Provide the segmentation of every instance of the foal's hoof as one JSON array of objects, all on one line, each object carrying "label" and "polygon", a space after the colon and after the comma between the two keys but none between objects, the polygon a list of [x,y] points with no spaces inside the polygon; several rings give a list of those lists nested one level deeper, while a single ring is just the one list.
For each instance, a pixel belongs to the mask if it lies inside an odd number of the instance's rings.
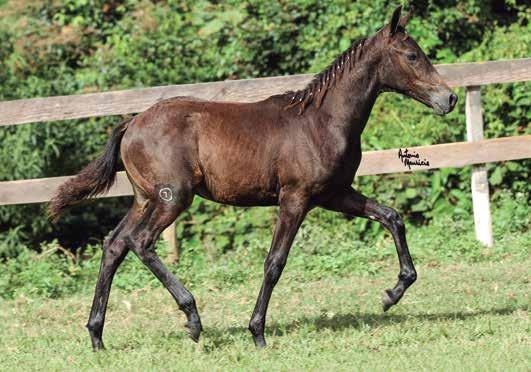
[{"label": "foal's hoof", "polygon": [[93,345],[93,352],[98,352],[105,351],[106,349],[103,343],[103,342],[100,341],[98,344]]},{"label": "foal's hoof", "polygon": [[253,337],[253,338],[256,348],[261,349],[265,348],[267,345],[265,339],[263,335],[258,335],[260,336]]},{"label": "foal's hoof", "polygon": [[392,291],[388,289],[387,291],[386,289],[382,295],[382,303],[383,311],[386,312],[394,305],[398,302],[393,298],[393,296]]},{"label": "foal's hoof", "polygon": [[187,328],[187,332],[190,338],[195,342],[199,342],[200,334],[202,330],[202,327],[200,322],[189,322],[184,326]]}]

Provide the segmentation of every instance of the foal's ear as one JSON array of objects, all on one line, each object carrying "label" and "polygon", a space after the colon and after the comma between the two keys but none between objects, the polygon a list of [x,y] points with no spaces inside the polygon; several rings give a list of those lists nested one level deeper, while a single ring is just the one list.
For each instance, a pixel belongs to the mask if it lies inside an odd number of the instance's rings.
[{"label": "foal's ear", "polygon": [[399,6],[394,10],[390,24],[390,36],[393,36],[396,32],[398,28],[400,22],[400,18],[402,7],[403,6]]},{"label": "foal's ear", "polygon": [[400,27],[405,28],[411,17],[414,9],[412,8],[414,7],[410,6],[410,9],[406,15],[400,19],[399,24]]}]

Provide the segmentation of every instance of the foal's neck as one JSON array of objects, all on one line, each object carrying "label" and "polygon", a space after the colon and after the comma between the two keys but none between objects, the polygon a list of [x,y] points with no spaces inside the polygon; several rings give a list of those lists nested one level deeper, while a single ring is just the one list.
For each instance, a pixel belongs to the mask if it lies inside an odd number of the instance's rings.
[{"label": "foal's neck", "polygon": [[378,67],[380,63],[380,54],[375,46],[375,40],[368,39],[361,57],[354,65],[350,71],[345,71],[334,87],[328,92],[326,97],[323,102],[321,109],[325,112],[330,119],[328,125],[344,129],[346,134],[350,136],[355,135],[360,136],[364,129],[372,109],[379,94],[381,87],[379,80]]}]

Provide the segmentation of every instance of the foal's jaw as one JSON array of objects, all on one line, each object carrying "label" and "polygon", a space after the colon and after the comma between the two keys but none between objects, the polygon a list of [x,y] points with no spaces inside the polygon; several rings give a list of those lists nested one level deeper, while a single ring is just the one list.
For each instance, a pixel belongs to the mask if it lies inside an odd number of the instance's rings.
[{"label": "foal's jaw", "polygon": [[437,115],[443,116],[451,113],[454,109],[458,100],[458,96],[451,90],[445,85],[435,90],[427,91],[419,93],[414,91],[406,92],[402,92],[403,94],[412,98],[428,107],[433,109],[433,112]]}]

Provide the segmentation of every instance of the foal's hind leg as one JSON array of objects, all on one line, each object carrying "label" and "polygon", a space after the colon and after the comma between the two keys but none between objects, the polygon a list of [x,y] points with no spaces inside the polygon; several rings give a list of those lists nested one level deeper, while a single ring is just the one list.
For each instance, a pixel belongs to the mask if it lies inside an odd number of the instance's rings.
[{"label": "foal's hind leg", "polygon": [[417,276],[409,251],[406,239],[405,226],[402,219],[394,209],[381,205],[350,188],[342,192],[337,193],[325,201],[320,204],[323,208],[356,216],[365,217],[379,222],[390,231],[393,237],[399,258],[400,270],[397,283],[393,289],[388,289],[383,293],[382,302],[384,311],[397,304],[404,294],[408,287],[412,285],[416,280]]},{"label": "foal's hind leg", "polygon": [[92,345],[94,350],[103,349],[104,345],[102,339],[103,330],[105,318],[106,309],[112,282],[115,272],[127,254],[128,250],[123,240],[118,238],[132,213],[128,213],[114,230],[109,238],[105,242],[103,246],[103,253],[100,266],[100,270],[93,301],[90,315],[87,326],[91,339]]},{"label": "foal's hind leg", "polygon": [[192,201],[193,195],[191,192],[180,190],[176,191],[175,188],[162,187],[158,189],[158,199],[150,199],[140,222],[127,238],[127,244],[135,253],[139,258],[163,284],[173,297],[181,310],[185,313],[188,321],[186,326],[188,329],[190,337],[196,342],[198,341],[202,328],[194,297],[173,275],[165,266],[157,255],[154,249],[154,245],[161,232],[172,223],[181,212],[188,208]]}]

